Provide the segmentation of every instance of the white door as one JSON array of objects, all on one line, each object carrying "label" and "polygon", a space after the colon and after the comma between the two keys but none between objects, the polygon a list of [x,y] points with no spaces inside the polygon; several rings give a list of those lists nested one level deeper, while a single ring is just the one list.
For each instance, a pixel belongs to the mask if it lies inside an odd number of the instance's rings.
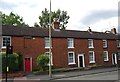
[{"label": "white door", "polygon": [[84,54],[78,54],[78,67],[85,67],[84,58]]}]

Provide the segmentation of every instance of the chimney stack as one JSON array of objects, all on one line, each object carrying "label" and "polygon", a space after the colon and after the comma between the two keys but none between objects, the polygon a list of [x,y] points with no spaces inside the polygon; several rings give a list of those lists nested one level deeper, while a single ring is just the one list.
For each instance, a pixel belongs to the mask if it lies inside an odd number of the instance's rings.
[{"label": "chimney stack", "polygon": [[111,30],[111,33],[116,34],[117,34],[116,29],[114,26]]},{"label": "chimney stack", "polygon": [[52,28],[56,30],[60,30],[60,27],[59,29],[60,26],[59,27],[60,24],[59,19],[57,18],[55,18],[53,19]]},{"label": "chimney stack", "polygon": [[88,30],[86,31],[91,32],[93,31],[90,29],[90,26]]}]

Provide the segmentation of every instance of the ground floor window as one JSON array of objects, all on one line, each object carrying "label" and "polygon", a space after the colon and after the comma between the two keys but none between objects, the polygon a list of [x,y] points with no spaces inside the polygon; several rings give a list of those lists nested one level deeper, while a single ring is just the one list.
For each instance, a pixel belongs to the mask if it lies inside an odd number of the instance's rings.
[{"label": "ground floor window", "polygon": [[108,57],[108,51],[104,51],[103,53],[104,57],[104,61],[108,61],[109,60]]},{"label": "ground floor window", "polygon": [[120,60],[120,52],[118,52],[118,60]]},{"label": "ground floor window", "polygon": [[68,64],[75,64],[75,56],[74,52],[68,52]]},{"label": "ground floor window", "polygon": [[89,51],[89,63],[95,63],[95,60],[94,51]]},{"label": "ground floor window", "polygon": [[[51,65],[53,65],[53,63],[52,58],[53,60],[52,55],[51,53],[51,60],[49,61],[51,61]],[[49,58],[49,52],[45,52],[45,56],[46,54]],[[50,62],[49,63],[48,65],[50,65]]]}]

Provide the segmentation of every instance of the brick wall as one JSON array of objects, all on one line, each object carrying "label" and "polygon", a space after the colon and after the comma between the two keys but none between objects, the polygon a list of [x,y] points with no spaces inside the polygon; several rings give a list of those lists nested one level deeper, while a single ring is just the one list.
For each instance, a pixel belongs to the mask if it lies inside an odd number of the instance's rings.
[{"label": "brick wall", "polygon": [[[97,65],[111,65],[112,63],[112,54],[113,52],[117,52],[117,50],[119,50],[116,46],[116,41],[114,40],[107,40],[108,46],[107,48],[103,48],[102,44],[102,40],[94,40],[94,48],[89,49],[88,46],[88,39],[80,39],[78,38],[74,39],[74,48],[70,49],[68,49],[67,42],[67,38],[53,38],[52,41],[52,47],[53,63],[54,67],[65,67],[74,66],[78,66],[78,54],[83,53],[84,53],[85,62],[85,66],[87,66],[92,65],[89,62],[89,54],[88,56],[89,51],[94,51],[95,55],[95,60]],[[23,54],[23,59],[27,57],[32,57],[32,64],[33,68],[36,68],[37,67],[36,63],[36,59],[38,55],[42,54],[49,51],[49,49],[45,49],[44,43],[45,44],[44,38],[36,37],[34,38],[36,39],[31,38],[17,37],[13,37],[11,38],[12,42],[11,43],[13,47],[13,51],[17,53],[20,52],[24,53]],[[74,65],[68,65],[68,52],[70,51],[74,51],[75,53],[75,60],[76,64]],[[105,62],[104,63],[103,56],[103,51],[108,51],[109,55],[109,61]]]}]

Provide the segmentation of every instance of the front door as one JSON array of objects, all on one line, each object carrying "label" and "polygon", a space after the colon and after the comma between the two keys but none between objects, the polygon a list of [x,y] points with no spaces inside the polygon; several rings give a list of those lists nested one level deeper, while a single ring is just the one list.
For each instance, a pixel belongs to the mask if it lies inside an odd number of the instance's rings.
[{"label": "front door", "polygon": [[84,60],[84,54],[78,54],[78,67],[85,67]]},{"label": "front door", "polygon": [[30,72],[31,71],[31,67],[30,58],[25,58],[25,72]]},{"label": "front door", "polygon": [[117,56],[114,52],[112,55],[112,63],[113,65],[117,64]]}]

